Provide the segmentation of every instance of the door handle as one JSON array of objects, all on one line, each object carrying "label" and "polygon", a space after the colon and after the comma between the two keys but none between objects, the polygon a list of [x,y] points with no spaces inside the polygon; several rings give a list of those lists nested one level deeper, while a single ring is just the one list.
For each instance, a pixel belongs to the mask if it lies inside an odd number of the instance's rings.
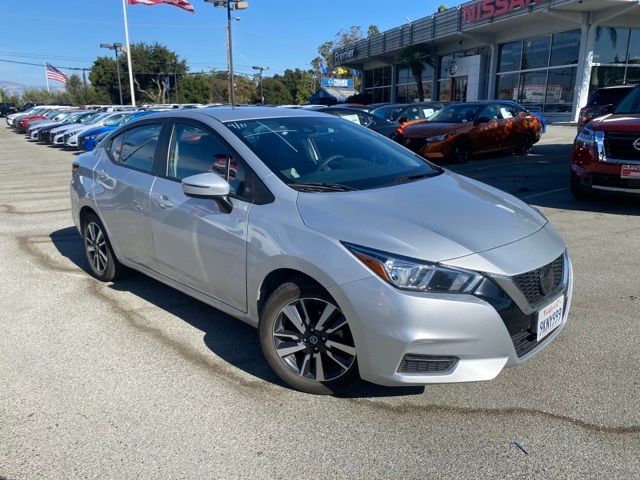
[{"label": "door handle", "polygon": [[165,209],[173,208],[174,205],[169,199],[166,195],[162,195],[154,194],[153,196],[152,194],[152,199],[157,203],[160,208]]}]

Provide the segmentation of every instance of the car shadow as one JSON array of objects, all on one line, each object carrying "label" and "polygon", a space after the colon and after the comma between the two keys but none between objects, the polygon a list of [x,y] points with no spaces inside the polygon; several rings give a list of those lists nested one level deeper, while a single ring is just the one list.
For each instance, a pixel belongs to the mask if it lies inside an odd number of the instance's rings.
[{"label": "car shadow", "polygon": [[[290,388],[276,376],[265,361],[262,354],[256,329],[206,304],[138,272],[132,272],[124,278],[108,285],[115,291],[129,292],[184,321],[202,332],[204,344],[217,356],[231,365],[257,378],[285,388]],[[89,267],[83,252],[82,240],[75,227],[69,227],[50,233],[50,239],[58,252],[88,274]],[[337,396],[348,398],[363,398],[417,395],[424,393],[424,387],[385,387],[372,384],[361,380],[348,393]]]},{"label": "car shadow", "polygon": [[599,191],[593,199],[585,200],[578,200],[571,195],[569,187],[570,179],[570,162],[572,145],[565,143],[547,143],[534,146],[529,155],[517,155],[508,153],[478,156],[463,164],[448,164],[443,166],[452,171],[490,185],[513,195],[528,203],[538,206],[558,209],[624,215],[640,215],[640,200],[637,196],[623,195],[612,192]]}]

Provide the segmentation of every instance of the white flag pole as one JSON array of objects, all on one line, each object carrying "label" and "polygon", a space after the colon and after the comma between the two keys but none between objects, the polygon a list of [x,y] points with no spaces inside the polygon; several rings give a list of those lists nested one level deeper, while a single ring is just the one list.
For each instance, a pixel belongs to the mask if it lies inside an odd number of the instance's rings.
[{"label": "white flag pole", "polygon": [[50,87],[48,74],[47,63],[48,62],[44,61],[45,73],[45,78],[46,82],[47,92],[50,93]]},{"label": "white flag pole", "polygon": [[122,0],[125,32],[126,49],[127,53],[128,65],[130,87],[131,99],[131,105],[136,106],[134,83],[131,54],[128,25],[127,8],[127,0]]}]

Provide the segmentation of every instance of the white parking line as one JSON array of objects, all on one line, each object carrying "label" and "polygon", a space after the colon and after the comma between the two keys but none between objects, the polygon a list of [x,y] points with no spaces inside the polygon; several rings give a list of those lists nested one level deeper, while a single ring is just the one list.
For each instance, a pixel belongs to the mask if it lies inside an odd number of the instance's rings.
[{"label": "white parking line", "polygon": [[562,140],[567,140],[564,138],[560,137],[556,137],[550,138],[542,137],[538,143],[536,144],[539,144],[544,142]]},{"label": "white parking line", "polygon": [[529,195],[521,197],[521,199],[525,200],[534,198],[547,195],[549,194],[556,193],[562,191],[568,190],[568,187],[562,187],[564,188],[560,188],[556,189]]}]

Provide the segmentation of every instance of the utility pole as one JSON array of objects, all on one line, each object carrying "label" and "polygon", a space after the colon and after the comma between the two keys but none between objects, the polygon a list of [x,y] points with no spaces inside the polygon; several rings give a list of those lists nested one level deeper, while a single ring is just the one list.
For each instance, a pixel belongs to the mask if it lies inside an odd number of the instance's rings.
[{"label": "utility pole", "polygon": [[119,91],[120,105],[123,105],[123,98],[121,77],[119,61],[119,54],[122,50],[123,45],[121,43],[117,43],[109,44],[104,43],[99,46],[102,48],[113,50],[115,53],[117,72]]},{"label": "utility pole", "polygon": [[260,90],[261,104],[264,105],[265,101],[263,90],[262,77],[263,79],[263,71],[268,70],[269,70],[269,67],[265,66],[253,66],[252,69],[255,70],[259,71],[258,75],[259,77],[259,84]]}]

